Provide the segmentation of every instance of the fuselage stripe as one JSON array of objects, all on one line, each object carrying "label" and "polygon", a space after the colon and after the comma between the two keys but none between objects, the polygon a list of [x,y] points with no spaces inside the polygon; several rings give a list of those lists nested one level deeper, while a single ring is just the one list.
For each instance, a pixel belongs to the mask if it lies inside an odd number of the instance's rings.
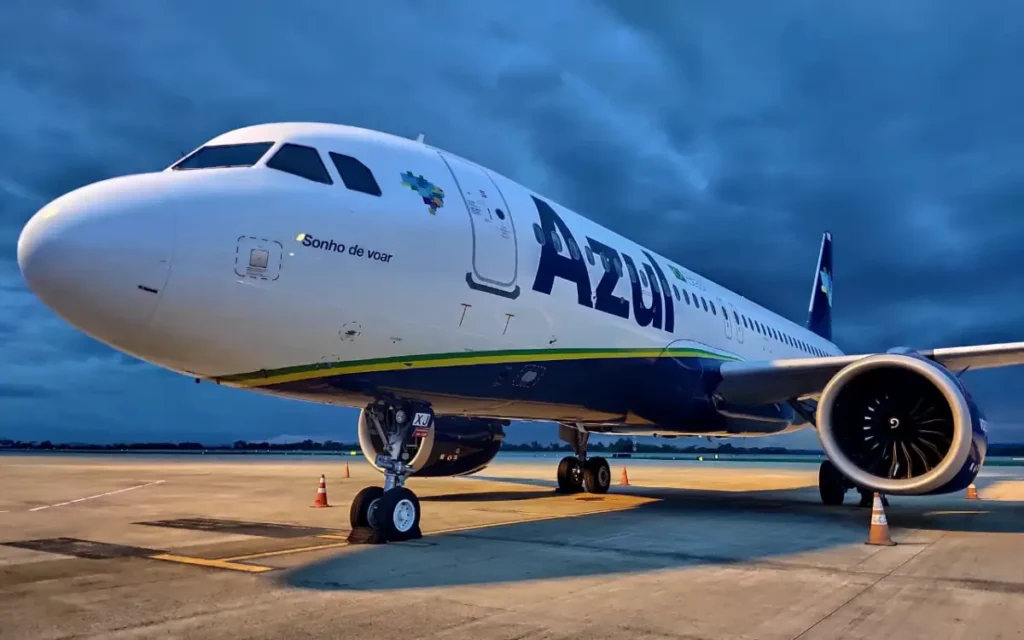
[{"label": "fuselage stripe", "polygon": [[551,349],[463,352],[401,356],[343,362],[327,362],[229,375],[215,378],[218,382],[234,386],[255,387],[348,374],[400,370],[414,368],[434,368],[489,364],[508,364],[526,362],[625,358],[698,357],[727,361],[739,360],[737,357],[694,348],[638,349]]}]

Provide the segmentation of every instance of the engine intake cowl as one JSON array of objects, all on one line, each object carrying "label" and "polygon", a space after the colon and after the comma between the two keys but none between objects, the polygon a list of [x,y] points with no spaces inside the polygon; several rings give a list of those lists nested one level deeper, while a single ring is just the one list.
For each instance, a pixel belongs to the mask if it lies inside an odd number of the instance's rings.
[{"label": "engine intake cowl", "polygon": [[[403,453],[403,461],[413,469],[412,477],[434,477],[468,475],[483,470],[494,458],[500,449],[504,435],[502,422],[498,420],[449,416],[436,416],[425,435],[411,438]],[[359,413],[358,434],[361,451],[371,465],[383,472],[375,463],[376,457],[385,451],[380,436],[366,420],[365,409]]]},{"label": "engine intake cowl", "polygon": [[826,454],[839,471],[856,486],[890,494],[914,495],[951,492],[964,489],[974,480],[983,463],[987,446],[984,417],[958,378],[942,366],[919,356],[903,353],[888,353],[865,357],[847,366],[833,377],[822,392],[817,409],[818,434]]}]

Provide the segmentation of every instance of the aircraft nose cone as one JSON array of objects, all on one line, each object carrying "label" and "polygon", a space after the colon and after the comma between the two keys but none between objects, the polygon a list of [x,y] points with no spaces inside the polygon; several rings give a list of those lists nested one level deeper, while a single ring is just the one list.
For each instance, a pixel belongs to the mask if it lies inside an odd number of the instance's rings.
[{"label": "aircraft nose cone", "polygon": [[40,210],[25,226],[19,238],[17,251],[18,263],[28,287],[52,310],[77,328],[102,341],[130,352],[134,351],[139,334],[153,316],[168,278],[173,250],[174,226],[173,212],[167,206],[138,196],[116,179],[82,188],[59,198]]}]

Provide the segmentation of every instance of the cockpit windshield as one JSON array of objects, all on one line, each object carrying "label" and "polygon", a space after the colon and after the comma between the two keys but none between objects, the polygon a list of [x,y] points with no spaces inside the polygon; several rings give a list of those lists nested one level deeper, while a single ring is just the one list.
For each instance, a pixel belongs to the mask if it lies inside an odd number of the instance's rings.
[{"label": "cockpit windshield", "polygon": [[188,170],[233,167],[250,167],[256,164],[274,144],[273,142],[248,143],[204,146],[199,149],[172,166],[172,170]]}]

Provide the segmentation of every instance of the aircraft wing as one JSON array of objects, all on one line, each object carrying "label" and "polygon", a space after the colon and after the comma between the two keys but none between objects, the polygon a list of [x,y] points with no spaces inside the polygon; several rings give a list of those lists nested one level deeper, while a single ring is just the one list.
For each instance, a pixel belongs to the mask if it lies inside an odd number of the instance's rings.
[{"label": "aircraft wing", "polygon": [[[819,358],[802,358],[759,361],[741,361],[724,363],[721,367],[722,379],[715,393],[730,402],[750,406],[783,402],[798,398],[811,398],[820,393],[832,377],[847,365],[872,354],[861,354]],[[992,368],[1024,364],[1024,342],[918,350],[918,354],[954,370]]]}]

